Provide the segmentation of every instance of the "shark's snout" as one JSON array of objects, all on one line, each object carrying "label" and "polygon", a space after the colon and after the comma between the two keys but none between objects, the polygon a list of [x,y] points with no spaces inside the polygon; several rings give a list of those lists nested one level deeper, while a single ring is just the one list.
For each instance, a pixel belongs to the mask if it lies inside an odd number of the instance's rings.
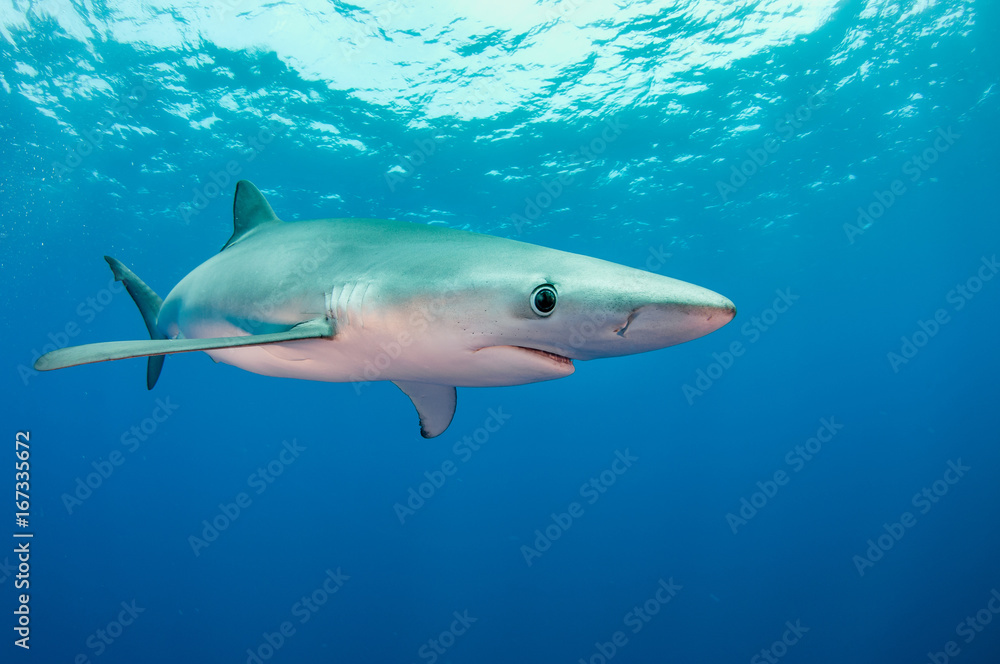
[{"label": "shark's snout", "polygon": [[625,326],[616,331],[621,338],[641,347],[650,348],[660,348],[686,342],[708,334],[722,327],[734,318],[736,311],[735,305],[728,299],[713,293],[717,297],[710,301],[695,303],[654,303],[641,306],[630,314]]},{"label": "shark's snout", "polygon": [[702,303],[688,305],[690,309],[689,314],[695,317],[699,327],[704,330],[700,336],[715,331],[730,322],[736,316],[736,308],[733,302],[720,294],[710,291],[705,292],[709,294]]},{"label": "shark's snout", "polygon": [[653,293],[647,292],[634,297],[621,308],[580,308],[569,321],[565,338],[556,343],[541,339],[529,345],[574,359],[585,360],[642,353],[679,344],[702,337],[724,326],[734,318],[736,311],[734,303],[720,294],[691,284],[670,280],[669,287]]}]

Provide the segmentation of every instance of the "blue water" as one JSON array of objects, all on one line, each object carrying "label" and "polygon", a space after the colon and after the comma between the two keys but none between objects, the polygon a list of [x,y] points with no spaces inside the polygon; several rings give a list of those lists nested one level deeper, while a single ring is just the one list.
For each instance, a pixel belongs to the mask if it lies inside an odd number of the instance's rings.
[{"label": "blue water", "polygon": [[[8,532],[32,532],[29,588],[17,590],[15,538],[0,556],[3,662],[752,662],[1000,662],[1000,455],[997,407],[999,279],[991,265],[1000,248],[996,199],[1000,60],[995,2],[504,2],[482,7],[418,3],[212,4],[12,3],[0,11],[0,170],[3,301],[4,496],[13,491],[15,432],[30,429],[30,527],[18,529],[6,501]],[[460,390],[456,421],[440,439],[420,439],[411,405],[393,386],[312,383],[255,376],[195,354],[171,357],[155,390],[144,390],[145,361],[131,360],[38,374],[29,370],[36,354],[57,345],[146,337],[141,318],[100,257],[119,257],[162,295],[230,238],[232,189],[240,177],[257,183],[282,218],[371,217],[444,224],[591,255],[698,283],[732,298],[740,312],[729,326],[691,343],[643,355],[579,363],[573,377],[529,386]],[[30,652],[14,646],[18,594],[30,592]]]}]

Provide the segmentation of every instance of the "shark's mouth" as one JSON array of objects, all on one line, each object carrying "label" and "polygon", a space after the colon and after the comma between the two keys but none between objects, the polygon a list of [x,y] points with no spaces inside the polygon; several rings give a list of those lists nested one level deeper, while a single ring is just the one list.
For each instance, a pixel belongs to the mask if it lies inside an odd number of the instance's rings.
[{"label": "shark's mouth", "polygon": [[517,385],[564,377],[572,374],[575,370],[573,362],[570,358],[545,350],[523,346],[511,345],[490,345],[475,350],[475,365],[481,373],[480,380],[476,385]]},{"label": "shark's mouth", "polygon": [[571,359],[561,355],[538,349],[528,347],[516,346],[510,346],[513,348],[535,354],[562,365],[574,366]]}]

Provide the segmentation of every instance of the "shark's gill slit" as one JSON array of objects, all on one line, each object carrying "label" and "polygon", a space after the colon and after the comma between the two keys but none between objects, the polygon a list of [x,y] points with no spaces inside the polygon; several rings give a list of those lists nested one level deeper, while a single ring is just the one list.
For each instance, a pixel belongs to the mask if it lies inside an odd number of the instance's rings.
[{"label": "shark's gill slit", "polygon": [[[360,298],[356,298],[356,304],[355,308],[356,312],[358,326],[362,329],[364,329],[364,310],[365,298],[371,285],[371,281],[365,283],[363,290],[361,291]],[[352,298],[353,296],[353,290],[352,292]]]},{"label": "shark's gill slit", "polygon": [[344,283],[341,287],[341,289],[337,299],[337,310],[338,318],[345,327],[350,325],[350,321],[348,309],[348,303],[351,290],[353,290],[353,283]]}]

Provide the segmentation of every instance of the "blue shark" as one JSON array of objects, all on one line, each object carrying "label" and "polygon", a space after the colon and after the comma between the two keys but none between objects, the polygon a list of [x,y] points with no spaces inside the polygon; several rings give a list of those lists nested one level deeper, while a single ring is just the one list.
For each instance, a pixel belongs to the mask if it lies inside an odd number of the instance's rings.
[{"label": "blue shark", "polygon": [[234,232],[221,251],[191,271],[162,299],[119,260],[105,256],[117,280],[123,282],[144,318],[150,340],[100,342],[55,350],[37,359],[35,368],[42,371],[118,359],[147,357],[147,388],[153,389],[168,354],[201,351],[220,362],[262,375],[330,382],[392,381],[409,397],[418,413],[422,436],[430,438],[445,432],[455,414],[458,387],[512,386],[566,377],[575,371],[574,362],[646,352],[693,340],[721,328],[736,315],[732,301],[703,287],[603,260],[508,239],[438,226],[385,220],[348,218],[286,222],[279,219],[260,191],[246,180],[238,182],[234,199]]}]

